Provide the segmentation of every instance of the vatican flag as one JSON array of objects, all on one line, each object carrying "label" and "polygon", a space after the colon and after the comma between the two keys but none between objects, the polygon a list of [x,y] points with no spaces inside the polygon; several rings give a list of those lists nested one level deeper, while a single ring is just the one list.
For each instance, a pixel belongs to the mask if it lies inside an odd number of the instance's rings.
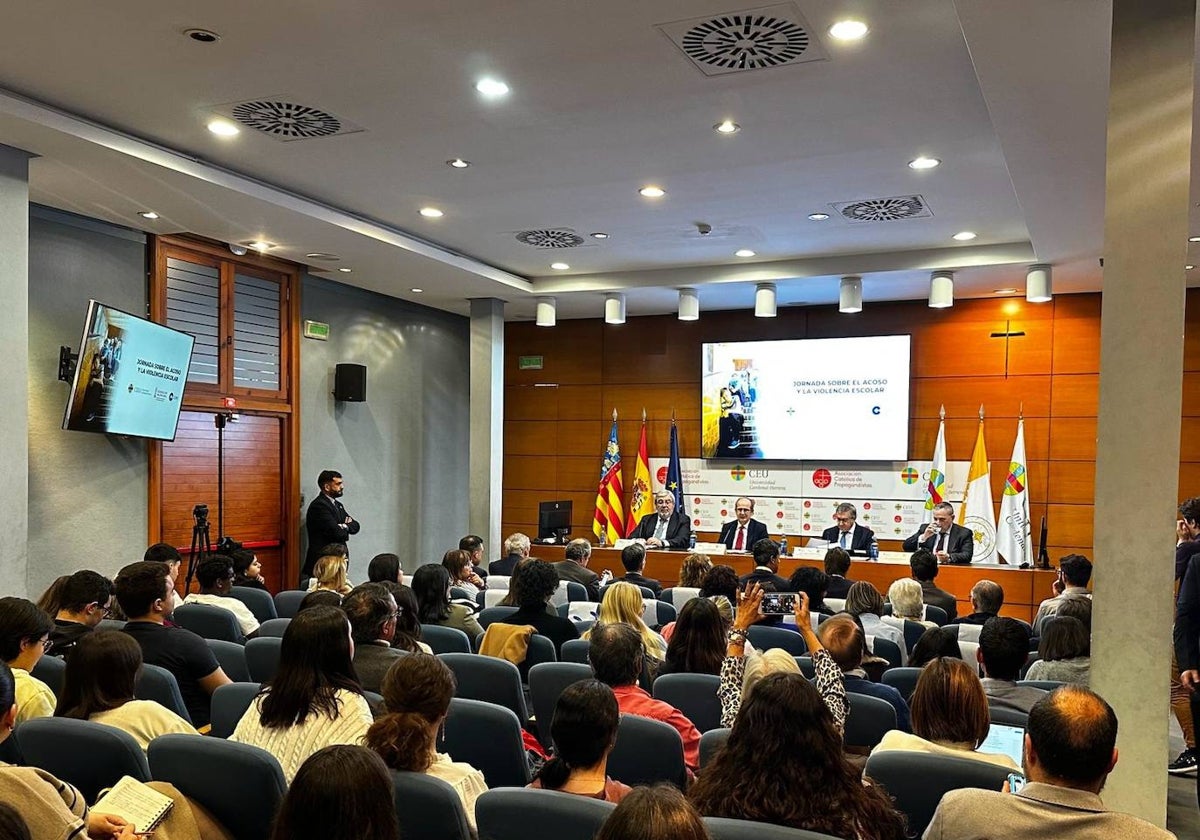
[{"label": "vatican flag", "polygon": [[959,512],[959,523],[972,531],[974,536],[973,563],[996,563],[996,524],[990,482],[990,465],[987,459],[984,436],[983,410],[981,406],[977,438],[970,465],[965,498]]},{"label": "vatican flag", "polygon": [[1003,491],[998,528],[997,549],[1002,559],[1012,565],[1033,564],[1033,553],[1028,492],[1028,477],[1026,463],[1023,422],[1021,418],[1018,425],[1017,435],[1011,460]]}]

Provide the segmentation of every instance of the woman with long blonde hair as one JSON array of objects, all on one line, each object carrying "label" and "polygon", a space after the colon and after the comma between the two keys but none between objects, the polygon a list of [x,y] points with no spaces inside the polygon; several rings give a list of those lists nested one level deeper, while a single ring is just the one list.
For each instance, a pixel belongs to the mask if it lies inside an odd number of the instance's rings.
[{"label": "woman with long blonde hair", "polygon": [[350,592],[352,588],[347,581],[347,575],[348,559],[343,555],[330,554],[322,556],[317,560],[309,587],[309,591],[328,590],[344,595]]},{"label": "woman with long blonde hair", "polygon": [[[608,586],[599,607],[596,626],[608,623],[623,623],[634,627],[642,638],[645,654],[653,660],[660,661],[665,657],[667,645],[661,636],[651,630],[642,619],[644,605],[640,588],[627,582],[619,581]],[[590,630],[583,637],[589,638]]]}]

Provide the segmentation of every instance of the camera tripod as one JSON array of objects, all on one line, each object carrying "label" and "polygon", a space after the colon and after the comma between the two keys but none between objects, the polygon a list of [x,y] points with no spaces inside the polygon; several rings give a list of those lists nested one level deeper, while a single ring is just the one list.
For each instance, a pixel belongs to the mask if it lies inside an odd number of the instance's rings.
[{"label": "camera tripod", "polygon": [[193,510],[194,522],[185,583],[185,594],[189,592],[197,566],[213,554],[210,538],[210,530],[207,505],[196,505]]}]

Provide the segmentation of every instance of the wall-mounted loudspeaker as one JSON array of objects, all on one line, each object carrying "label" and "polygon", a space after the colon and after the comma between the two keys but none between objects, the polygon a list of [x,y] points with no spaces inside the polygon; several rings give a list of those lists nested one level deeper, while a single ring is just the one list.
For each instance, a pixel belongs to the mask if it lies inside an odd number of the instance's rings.
[{"label": "wall-mounted loudspeaker", "polygon": [[334,398],[338,401],[363,402],[366,398],[366,378],[367,370],[365,366],[354,364],[337,364],[335,369]]}]

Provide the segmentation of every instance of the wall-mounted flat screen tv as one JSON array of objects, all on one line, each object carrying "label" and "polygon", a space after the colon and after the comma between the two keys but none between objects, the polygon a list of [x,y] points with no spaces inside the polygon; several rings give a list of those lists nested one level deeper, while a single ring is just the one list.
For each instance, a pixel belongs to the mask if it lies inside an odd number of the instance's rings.
[{"label": "wall-mounted flat screen tv", "polygon": [[702,345],[702,457],[748,460],[898,461],[908,459],[910,364],[911,337],[907,335],[713,343]]},{"label": "wall-mounted flat screen tv", "polygon": [[174,330],[92,300],[89,304],[70,396],[64,414],[63,429],[169,440],[174,440],[194,342],[192,335]]}]

